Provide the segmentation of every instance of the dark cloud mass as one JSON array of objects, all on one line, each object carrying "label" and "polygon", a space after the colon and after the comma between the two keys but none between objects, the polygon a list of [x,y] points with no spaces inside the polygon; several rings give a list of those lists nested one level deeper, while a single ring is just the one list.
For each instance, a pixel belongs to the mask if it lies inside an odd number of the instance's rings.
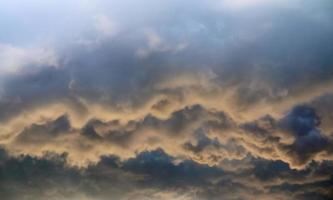
[{"label": "dark cloud mass", "polygon": [[131,199],[146,200],[272,200],[333,200],[333,59],[333,2],[329,0],[198,0],[170,1],[140,0],[136,1],[36,0],[1,0],[0,5],[0,110],[0,200],[127,200]]}]

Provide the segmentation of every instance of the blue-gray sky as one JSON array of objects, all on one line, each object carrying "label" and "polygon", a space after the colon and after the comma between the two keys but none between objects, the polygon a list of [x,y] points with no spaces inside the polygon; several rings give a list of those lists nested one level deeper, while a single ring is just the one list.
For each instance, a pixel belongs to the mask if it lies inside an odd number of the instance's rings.
[{"label": "blue-gray sky", "polygon": [[0,5],[0,196],[7,200],[68,200],[124,200],[128,199],[149,200],[159,199],[164,200],[274,200],[330,200],[333,195],[333,115],[333,2],[329,0],[191,0],[94,0],[1,0]]}]

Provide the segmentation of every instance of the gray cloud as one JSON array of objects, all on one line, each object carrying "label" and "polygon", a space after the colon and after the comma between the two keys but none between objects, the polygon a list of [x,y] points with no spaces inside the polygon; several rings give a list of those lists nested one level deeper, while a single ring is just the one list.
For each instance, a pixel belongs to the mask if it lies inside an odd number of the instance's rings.
[{"label": "gray cloud", "polygon": [[333,28],[332,2],[328,0],[256,1],[241,0],[177,1],[162,1],[144,0],[136,2],[128,1],[51,1],[47,3],[37,0],[21,1],[15,0],[0,1],[0,25],[5,31],[0,37],[0,143],[5,150],[0,150],[0,192],[6,199],[98,199],[222,199],[283,199],[331,199],[333,147],[332,122]]},{"label": "gray cloud", "polygon": [[[283,194],[296,191],[297,198],[306,199],[307,194],[322,199],[329,198],[329,188],[333,185],[329,176],[332,163],[315,164],[304,171],[299,172],[292,170],[284,162],[272,162],[254,159],[253,162],[256,167],[246,172],[236,174],[214,167],[199,164],[189,160],[174,164],[175,158],[166,154],[162,149],[138,153],[135,157],[122,161],[116,156],[103,156],[99,162],[84,169],[66,166],[66,155],[45,154],[43,158],[24,156],[16,158],[11,158],[2,149],[0,167],[3,186],[0,193],[7,199],[25,198],[23,199],[47,198],[65,199],[69,198],[126,199],[136,192],[139,196],[139,191],[152,190],[146,193],[146,198],[153,199],[156,195],[175,191],[180,197],[182,192],[190,193],[200,199],[218,199],[222,195],[227,199],[243,199],[254,193],[260,198],[267,194],[278,197],[279,193],[285,199],[293,199]],[[267,189],[259,189],[265,185],[267,180],[272,178],[293,181],[300,181],[296,184],[278,183],[272,186],[266,185]],[[327,178],[310,183],[301,183],[311,176],[314,179],[323,175]],[[254,172],[256,179],[251,181],[257,185],[257,189],[249,185],[244,185],[244,181],[251,179]],[[316,186],[311,191],[300,188],[313,188],[309,186]],[[160,197],[164,199],[168,196]]]}]

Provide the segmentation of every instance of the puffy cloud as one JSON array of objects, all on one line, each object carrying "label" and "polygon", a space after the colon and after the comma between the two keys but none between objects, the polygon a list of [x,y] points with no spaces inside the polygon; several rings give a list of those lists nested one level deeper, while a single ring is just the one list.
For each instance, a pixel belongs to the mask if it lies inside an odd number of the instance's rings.
[{"label": "puffy cloud", "polygon": [[207,164],[211,166],[216,165],[222,167],[226,167],[235,160],[242,160],[249,156],[272,160],[280,160],[287,163],[293,168],[303,169],[312,161],[333,160],[330,156],[332,152],[332,138],[322,134],[319,128],[319,119],[314,110],[306,106],[297,106],[283,117],[278,119],[267,116],[251,122],[243,123],[235,121],[223,112],[205,108],[199,105],[193,105],[174,112],[166,119],[156,117],[150,114],[140,119],[123,122],[119,119],[108,121],[103,121],[95,118],[89,121],[81,127],[73,127],[67,114],[53,120],[49,120],[40,124],[33,124],[5,141],[7,149],[13,154],[26,154],[41,155],[46,151],[51,151],[59,153],[67,153],[72,165],[86,166],[89,162],[98,162],[100,155],[115,153],[126,159],[134,155],[136,151],[142,151],[148,149],[163,148],[166,152],[183,159],[192,159],[200,163]]},{"label": "puffy cloud", "polygon": [[[257,196],[261,200],[269,196],[283,199],[304,198],[309,195],[323,199],[329,198],[329,189],[333,184],[329,177],[332,163],[316,164],[304,171],[298,172],[289,168],[287,164],[280,162],[272,162],[253,159],[254,168],[242,172],[236,173],[205,165],[199,164],[190,160],[185,160],[180,162],[160,149],[150,151],[143,151],[125,161],[114,155],[103,156],[98,163],[89,165],[89,167],[84,169],[73,167],[68,167],[66,163],[66,155],[46,154],[40,158],[30,156],[10,157],[5,151],[1,150],[0,176],[3,184],[0,194],[8,200],[21,198],[30,199],[38,198],[67,199],[125,199],[136,197],[151,199],[161,198],[166,200],[170,198],[181,199],[218,199],[222,195],[227,199],[240,199]],[[266,181],[279,178],[282,182],[270,183]],[[314,182],[303,182],[311,177]],[[292,190],[297,192],[289,195]],[[255,180],[251,175],[255,173]],[[317,179],[322,176],[325,179]],[[283,183],[287,180],[291,183]]]},{"label": "puffy cloud", "polygon": [[[333,20],[331,0],[307,1],[298,0],[288,1],[211,0],[207,1],[160,1],[144,0],[135,2],[129,1],[51,1],[47,3],[39,0],[15,1],[4,1],[0,2],[0,25],[5,31],[0,36],[0,124],[0,143],[5,150],[1,151],[0,168],[0,192],[8,199],[134,199],[220,199],[222,195],[226,199],[330,199],[329,189],[332,185],[333,138],[331,121],[333,60],[332,51]],[[43,179],[47,180],[46,185],[41,184]]]},{"label": "puffy cloud", "polygon": [[313,108],[305,106],[296,106],[281,122],[283,129],[287,129],[293,134],[295,138],[294,142],[290,145],[286,147],[290,152],[289,153],[296,157],[300,164],[305,163],[315,155],[316,153],[324,151],[331,151],[329,147],[333,144],[331,139],[324,136],[318,128],[320,124],[320,119],[315,112]]}]

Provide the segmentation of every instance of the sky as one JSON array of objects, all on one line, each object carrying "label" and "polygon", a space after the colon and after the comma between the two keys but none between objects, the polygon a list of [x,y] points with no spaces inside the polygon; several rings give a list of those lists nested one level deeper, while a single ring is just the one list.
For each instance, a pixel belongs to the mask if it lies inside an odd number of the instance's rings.
[{"label": "sky", "polygon": [[93,0],[0,0],[0,199],[7,200],[274,200],[333,200],[333,0]]}]

